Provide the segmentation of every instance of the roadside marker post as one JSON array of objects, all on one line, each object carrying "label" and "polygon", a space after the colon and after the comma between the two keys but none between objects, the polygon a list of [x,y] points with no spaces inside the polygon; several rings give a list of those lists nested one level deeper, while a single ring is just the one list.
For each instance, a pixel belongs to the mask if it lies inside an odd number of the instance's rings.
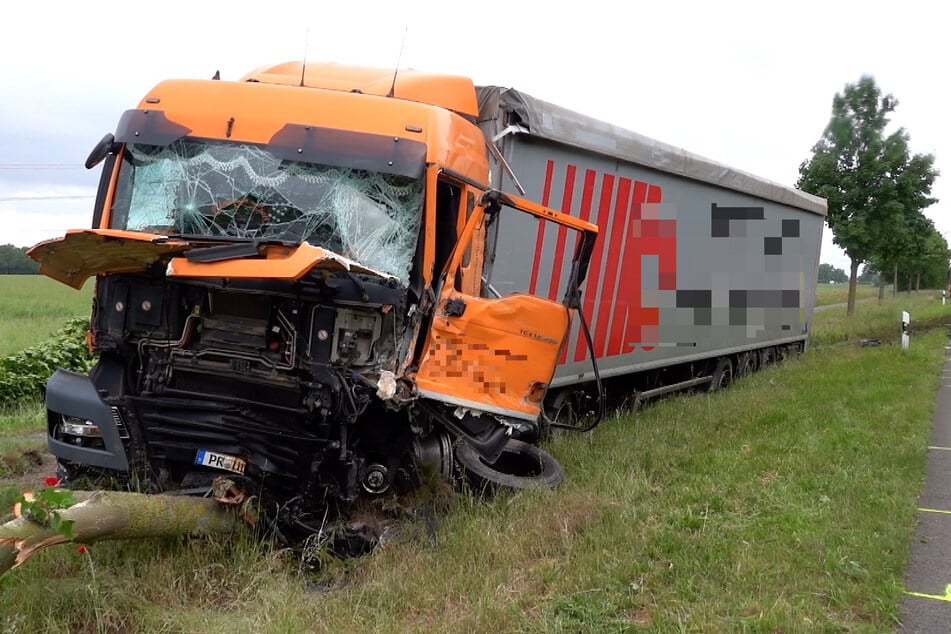
[{"label": "roadside marker post", "polygon": [[901,318],[902,319],[901,328],[902,335],[901,336],[902,348],[903,352],[909,350],[909,332],[910,316],[907,311],[902,311]]}]

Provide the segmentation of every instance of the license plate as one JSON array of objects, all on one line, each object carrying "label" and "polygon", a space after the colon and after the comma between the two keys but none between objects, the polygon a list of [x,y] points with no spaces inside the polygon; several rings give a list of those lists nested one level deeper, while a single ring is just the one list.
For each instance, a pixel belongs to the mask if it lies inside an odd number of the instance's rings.
[{"label": "license plate", "polygon": [[246,463],[243,459],[233,456],[200,449],[197,453],[194,463],[200,465],[221,469],[237,473],[244,474]]}]

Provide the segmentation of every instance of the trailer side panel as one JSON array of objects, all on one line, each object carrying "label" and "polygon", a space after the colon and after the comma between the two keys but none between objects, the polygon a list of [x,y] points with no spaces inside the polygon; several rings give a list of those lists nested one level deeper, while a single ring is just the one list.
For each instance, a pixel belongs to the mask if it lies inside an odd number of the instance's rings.
[{"label": "trailer side panel", "polygon": [[[679,173],[537,135],[525,129],[497,140],[503,156],[529,198],[599,225],[600,231],[582,302],[603,376],[619,375],[774,345],[806,341],[815,301],[815,283],[824,217],[813,201],[776,185],[741,174],[752,182],[733,189]],[[526,292],[554,298],[560,283],[567,275],[572,247],[565,233],[526,221],[497,228],[495,262],[489,281],[498,293]],[[576,323],[560,360],[555,385],[587,380],[591,377],[590,353]],[[497,185],[512,191],[513,183],[498,165],[493,173]],[[577,136],[584,132],[585,118],[575,115]]]}]

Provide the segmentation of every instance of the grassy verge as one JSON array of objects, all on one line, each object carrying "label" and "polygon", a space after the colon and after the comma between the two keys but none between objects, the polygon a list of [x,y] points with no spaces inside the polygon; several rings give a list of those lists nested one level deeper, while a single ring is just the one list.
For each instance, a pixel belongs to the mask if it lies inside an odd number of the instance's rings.
[{"label": "grassy verge", "polygon": [[[848,283],[843,284],[817,284],[816,305],[821,306],[848,302]],[[856,291],[856,299],[860,300],[878,297],[878,287],[866,284],[858,284]],[[890,290],[891,286],[886,287],[886,293],[890,295]]]},{"label": "grassy verge", "polygon": [[[915,498],[922,484],[935,392],[948,334],[944,328],[915,332],[907,354],[896,345],[899,302],[860,304],[855,321],[844,324],[835,313],[817,314],[812,347],[806,355],[742,380],[723,392],[668,399],[632,415],[612,417],[590,435],[557,437],[549,448],[566,469],[566,482],[556,490],[502,494],[488,501],[459,496],[440,515],[435,544],[413,529],[386,549],[356,561],[328,561],[318,573],[304,568],[291,552],[277,552],[247,536],[210,540],[148,540],[136,543],[93,545],[82,555],[67,547],[49,552],[0,580],[0,628],[27,631],[99,630],[108,631],[627,631],[886,631],[896,624],[903,569],[915,516]],[[944,324],[951,310],[924,296],[909,308],[915,324]],[[879,347],[860,347],[857,340],[872,337],[882,339]]]},{"label": "grassy verge", "polygon": [[844,307],[820,311],[815,314],[814,324],[810,344],[816,346],[854,342],[864,339],[877,339],[884,342],[896,341],[900,336],[902,311],[910,312],[912,337],[917,332],[922,332],[947,323],[951,317],[951,305],[942,305],[939,292],[923,292],[914,294],[900,294],[894,298],[889,297],[884,302],[872,301],[856,305],[856,313],[851,317],[846,316]]}]

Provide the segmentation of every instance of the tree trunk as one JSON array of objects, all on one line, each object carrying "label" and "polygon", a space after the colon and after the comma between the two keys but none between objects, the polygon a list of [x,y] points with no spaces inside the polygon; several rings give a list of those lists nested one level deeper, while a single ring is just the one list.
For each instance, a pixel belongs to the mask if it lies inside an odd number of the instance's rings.
[{"label": "tree trunk", "polygon": [[39,550],[48,546],[69,542],[88,544],[96,541],[165,536],[179,536],[230,533],[243,524],[242,515],[246,509],[239,505],[229,505],[210,498],[103,491],[89,492],[75,491],[74,496],[78,502],[70,507],[56,511],[62,520],[72,520],[72,536],[70,540],[63,532],[51,528],[26,515],[17,517],[0,526],[0,576],[18,566]]},{"label": "tree trunk", "polygon": [[897,296],[898,270],[898,266],[896,263],[893,268],[893,285],[892,296],[893,298]]},{"label": "tree trunk", "polygon": [[915,288],[915,293],[920,292],[920,284],[921,274],[919,271],[916,275]]},{"label": "tree trunk", "polygon": [[850,273],[849,288],[847,306],[847,316],[853,316],[855,308],[856,291],[858,272],[860,261],[853,258],[850,264]]},{"label": "tree trunk", "polygon": [[880,275],[879,278],[878,301],[881,302],[884,300],[885,296],[886,281],[883,275]]}]

